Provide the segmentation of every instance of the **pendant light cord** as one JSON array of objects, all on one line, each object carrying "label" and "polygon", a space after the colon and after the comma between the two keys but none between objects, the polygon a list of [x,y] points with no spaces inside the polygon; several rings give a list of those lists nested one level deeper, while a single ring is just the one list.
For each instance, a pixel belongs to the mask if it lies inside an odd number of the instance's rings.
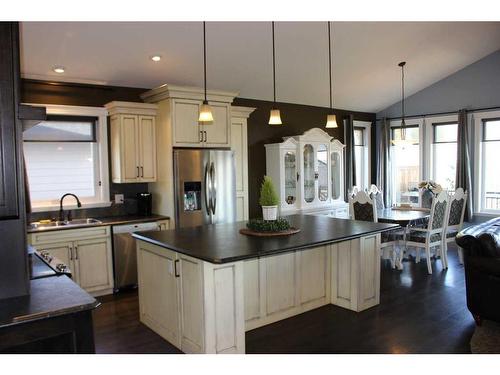
[{"label": "pendant light cord", "polygon": [[404,122],[405,114],[405,105],[404,88],[404,63],[401,67],[402,71],[402,118]]},{"label": "pendant light cord", "polygon": [[329,63],[329,82],[330,88],[329,86],[330,96],[330,110],[334,109],[333,108],[333,95],[332,90],[333,92],[332,85],[332,64],[331,59],[332,61],[331,54],[331,34],[330,21],[328,21],[328,43]]},{"label": "pendant light cord", "polygon": [[276,102],[276,87],[275,68],[275,25],[273,20],[272,22],[272,43],[273,55],[272,53],[273,59],[273,98],[275,104]]},{"label": "pendant light cord", "polygon": [[203,25],[203,37],[204,57],[204,99],[206,103],[207,101],[207,89],[206,70],[206,24],[204,20]]}]

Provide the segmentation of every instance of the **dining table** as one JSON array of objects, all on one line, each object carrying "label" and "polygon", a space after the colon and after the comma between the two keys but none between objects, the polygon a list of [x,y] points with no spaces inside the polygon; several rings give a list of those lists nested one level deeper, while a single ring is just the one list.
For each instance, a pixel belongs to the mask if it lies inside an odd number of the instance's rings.
[{"label": "dining table", "polygon": [[[399,224],[403,229],[404,237],[404,241],[406,241],[406,235],[410,226],[415,225],[422,224],[426,222],[430,216],[430,210],[416,209],[403,209],[390,207],[377,210],[377,214],[378,222],[385,223],[392,223]],[[407,254],[404,254],[406,249],[406,244],[405,247],[400,253],[396,260],[396,265],[398,269],[402,270],[402,262]]]}]

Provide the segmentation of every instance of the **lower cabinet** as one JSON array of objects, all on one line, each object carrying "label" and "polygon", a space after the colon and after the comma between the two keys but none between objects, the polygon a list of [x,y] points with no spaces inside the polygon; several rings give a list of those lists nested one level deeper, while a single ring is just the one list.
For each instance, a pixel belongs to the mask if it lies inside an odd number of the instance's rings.
[{"label": "lower cabinet", "polygon": [[245,312],[245,329],[250,330],[330,303],[331,257],[330,245],[320,247],[244,261],[244,290]]},{"label": "lower cabinet", "polygon": [[242,263],[233,263],[216,265],[178,253],[141,241],[137,241],[140,321],[185,353],[244,353],[243,303],[242,282]]},{"label": "lower cabinet", "polygon": [[95,296],[113,293],[113,285],[112,249],[109,226],[94,228],[76,229],[30,234],[28,240],[30,244],[40,251],[46,251],[51,255],[59,259],[67,265],[68,265],[72,273],[73,280],[88,292]]}]

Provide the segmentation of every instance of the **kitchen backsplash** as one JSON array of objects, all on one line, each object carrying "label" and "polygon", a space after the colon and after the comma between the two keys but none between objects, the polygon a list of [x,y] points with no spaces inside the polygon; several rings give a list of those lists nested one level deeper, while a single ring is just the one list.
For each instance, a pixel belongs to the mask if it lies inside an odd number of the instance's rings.
[{"label": "kitchen backsplash", "polygon": [[[129,215],[137,214],[137,205],[136,194],[142,192],[148,191],[148,185],[145,183],[139,183],[135,184],[111,184],[110,189],[110,198],[112,202],[111,206],[107,207],[73,209],[72,214],[73,218],[86,218],[90,217],[94,218],[105,217]],[[36,212],[28,214],[28,222],[38,221],[44,219],[57,219],[59,212],[57,211],[45,211],[43,212]],[[124,194],[124,204],[114,204],[114,194]]]}]

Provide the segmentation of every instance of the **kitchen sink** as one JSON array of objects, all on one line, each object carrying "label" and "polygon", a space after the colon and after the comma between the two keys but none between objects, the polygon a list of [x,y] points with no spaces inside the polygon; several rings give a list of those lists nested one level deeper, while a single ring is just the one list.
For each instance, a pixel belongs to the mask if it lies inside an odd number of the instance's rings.
[{"label": "kitchen sink", "polygon": [[34,222],[29,224],[29,230],[41,230],[60,227],[88,226],[102,224],[102,221],[92,218],[85,218],[83,219],[74,219],[70,221],[61,221],[39,222]]}]

